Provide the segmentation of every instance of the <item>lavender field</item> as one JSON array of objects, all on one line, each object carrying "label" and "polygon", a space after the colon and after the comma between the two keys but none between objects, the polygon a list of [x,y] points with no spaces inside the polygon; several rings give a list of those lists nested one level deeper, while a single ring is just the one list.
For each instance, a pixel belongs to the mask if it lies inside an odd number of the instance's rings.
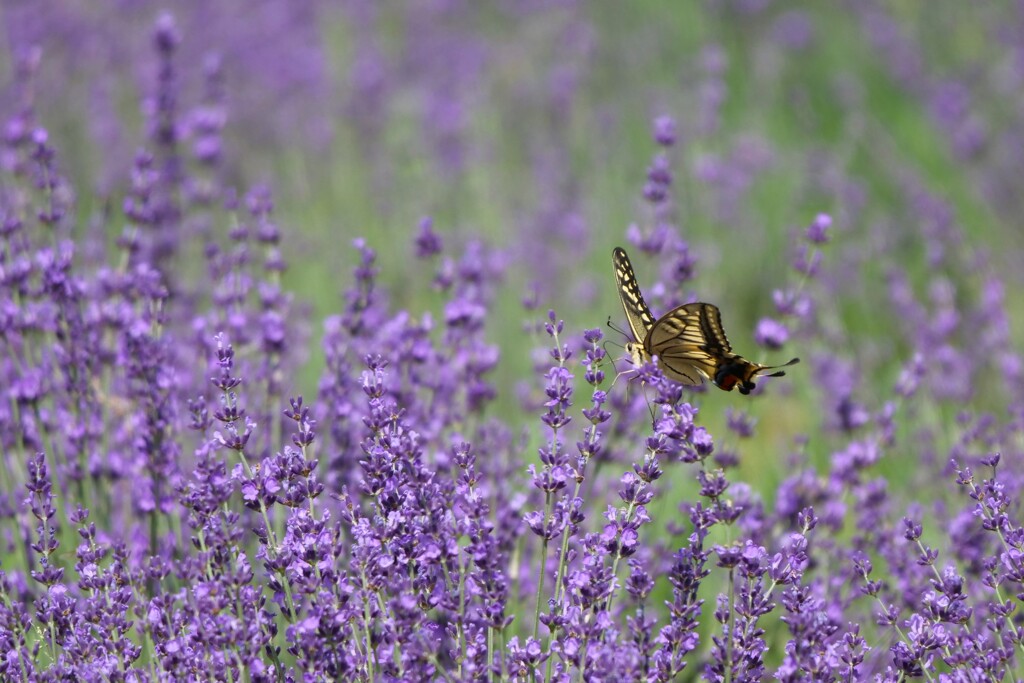
[{"label": "lavender field", "polygon": [[[732,0],[693,2],[262,0],[163,3],[2,0],[0,21],[0,681],[1024,681],[1024,356],[1024,229],[1024,3]],[[757,364],[802,360],[746,395],[668,380],[661,362],[632,366],[611,255],[624,246],[655,317],[694,300],[717,304],[734,350]]]}]

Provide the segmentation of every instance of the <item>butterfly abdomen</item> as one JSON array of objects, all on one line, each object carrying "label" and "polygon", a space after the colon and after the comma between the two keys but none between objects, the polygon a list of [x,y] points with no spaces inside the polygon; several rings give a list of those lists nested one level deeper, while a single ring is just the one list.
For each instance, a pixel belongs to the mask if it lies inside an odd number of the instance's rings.
[{"label": "butterfly abdomen", "polygon": [[749,361],[739,355],[732,355],[725,359],[717,370],[713,379],[716,386],[726,391],[732,391],[738,384],[741,393],[746,394],[756,387],[752,380],[760,366]]}]

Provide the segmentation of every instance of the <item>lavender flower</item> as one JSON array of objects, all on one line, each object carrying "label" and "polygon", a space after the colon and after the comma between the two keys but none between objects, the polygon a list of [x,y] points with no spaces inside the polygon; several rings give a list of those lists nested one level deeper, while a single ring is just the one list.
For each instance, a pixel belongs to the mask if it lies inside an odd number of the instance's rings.
[{"label": "lavender flower", "polygon": [[785,344],[788,339],[789,335],[788,329],[782,324],[775,320],[770,318],[762,318],[758,323],[755,333],[755,341],[760,345],[770,349],[776,350],[781,348]]},{"label": "lavender flower", "polygon": [[665,116],[660,116],[654,120],[654,137],[657,143],[665,147],[672,147],[676,142],[677,134],[675,121],[671,117]]},{"label": "lavender flower", "polygon": [[416,239],[416,249],[417,257],[424,258],[440,253],[442,250],[442,240],[433,230],[433,222],[431,218],[427,217],[420,220],[420,233]]}]

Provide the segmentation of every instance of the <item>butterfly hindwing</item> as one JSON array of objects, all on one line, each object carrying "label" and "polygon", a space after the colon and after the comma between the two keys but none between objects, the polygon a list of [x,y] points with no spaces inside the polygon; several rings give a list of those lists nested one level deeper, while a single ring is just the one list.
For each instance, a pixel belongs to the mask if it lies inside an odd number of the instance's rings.
[{"label": "butterfly hindwing", "polygon": [[661,317],[655,322],[646,341],[648,351],[654,353],[659,349],[681,345],[694,348],[689,350],[699,350],[716,355],[728,354],[732,350],[721,326],[719,310],[714,305],[697,302],[680,306]]},{"label": "butterfly hindwing", "polygon": [[[712,327],[717,319],[717,308],[709,304],[689,303],[674,309],[657,320],[646,340],[646,350],[649,354],[658,356],[663,370],[668,377],[685,384],[698,385],[706,379],[714,379],[722,349],[718,338],[724,338],[724,334],[716,335],[709,331],[707,318],[709,311],[716,315],[711,321]],[[728,354],[728,343],[726,339],[725,348]]]},{"label": "butterfly hindwing", "polygon": [[699,321],[708,352],[723,357],[732,354],[731,347],[721,323],[721,316],[718,307],[706,303],[692,304],[691,305],[700,307]]},{"label": "butterfly hindwing", "polygon": [[696,354],[672,350],[663,355],[658,356],[660,366],[664,375],[670,379],[686,385],[697,386],[702,384],[707,379],[713,379],[715,370],[713,361],[704,354]]}]

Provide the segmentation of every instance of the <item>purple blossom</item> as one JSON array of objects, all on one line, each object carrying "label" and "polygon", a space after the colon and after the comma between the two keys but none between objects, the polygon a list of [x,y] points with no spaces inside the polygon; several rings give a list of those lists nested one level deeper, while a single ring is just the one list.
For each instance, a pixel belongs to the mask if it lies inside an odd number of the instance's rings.
[{"label": "purple blossom", "polygon": [[677,137],[677,133],[675,120],[669,116],[661,116],[654,119],[653,130],[653,137],[658,144],[665,147],[671,147],[676,143]]},{"label": "purple blossom", "polygon": [[756,343],[769,349],[776,350],[781,348],[788,340],[789,336],[789,332],[785,325],[771,318],[763,318],[758,322],[755,332],[755,339]]},{"label": "purple blossom", "polygon": [[749,414],[729,407],[726,411],[727,427],[736,434],[739,438],[749,438],[753,436],[757,420]]},{"label": "purple blossom", "polygon": [[440,236],[433,231],[433,220],[429,217],[425,217],[420,220],[419,227],[420,232],[416,238],[416,254],[418,258],[424,258],[441,253],[443,248],[443,244]]},{"label": "purple blossom", "polygon": [[815,244],[822,244],[828,242],[829,238],[828,231],[831,227],[833,222],[831,216],[827,214],[818,214],[806,230],[805,236],[808,242]]}]

